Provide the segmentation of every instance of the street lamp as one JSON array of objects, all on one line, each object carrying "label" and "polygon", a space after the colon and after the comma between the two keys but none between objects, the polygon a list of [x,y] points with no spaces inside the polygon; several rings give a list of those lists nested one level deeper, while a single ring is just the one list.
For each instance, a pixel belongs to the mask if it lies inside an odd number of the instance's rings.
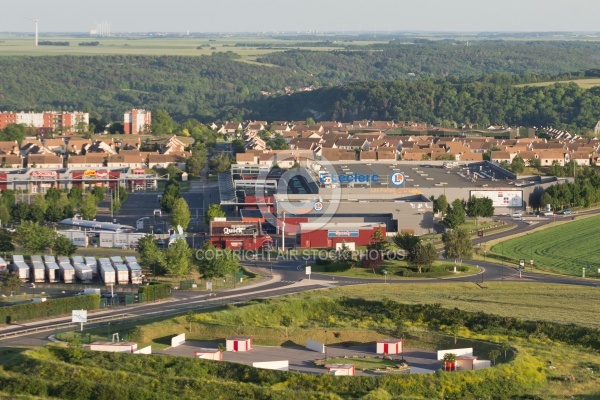
[{"label": "street lamp", "polygon": [[387,270],[384,270],[382,271],[384,275],[384,283],[387,283]]},{"label": "street lamp", "polygon": [[195,248],[195,235],[197,234],[193,233],[192,234],[192,247]]},{"label": "street lamp", "polygon": [[325,364],[327,361],[327,352],[328,336],[328,332],[329,331],[325,330]]}]

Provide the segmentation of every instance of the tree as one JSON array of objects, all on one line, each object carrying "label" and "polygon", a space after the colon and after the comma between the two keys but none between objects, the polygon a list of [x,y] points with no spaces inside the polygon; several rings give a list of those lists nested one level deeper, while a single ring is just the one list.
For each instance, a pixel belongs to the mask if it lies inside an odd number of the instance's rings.
[{"label": "tree", "polygon": [[216,249],[210,241],[205,241],[201,253],[199,254],[198,267],[199,272],[203,274],[204,277],[210,279],[216,277],[223,277],[229,274],[236,274],[239,270],[239,263],[232,251],[226,250]]},{"label": "tree", "polygon": [[162,195],[160,203],[163,210],[169,213],[171,212],[173,207],[176,200],[181,197],[179,184],[174,178],[170,178],[165,187],[165,190]]},{"label": "tree", "polygon": [[8,189],[3,191],[0,197],[0,204],[6,205],[5,206],[9,209],[13,207],[16,201],[16,198],[15,194],[13,190]]},{"label": "tree", "polygon": [[53,247],[58,235],[56,231],[50,228],[38,225],[39,223],[31,221],[23,221],[17,228],[15,238],[16,243],[22,246],[26,253],[37,253],[48,249],[52,250]]},{"label": "tree", "polygon": [[288,315],[283,315],[280,320],[280,325],[284,327],[285,327],[285,331],[286,339],[289,339],[289,326],[290,328],[293,324],[293,318]]},{"label": "tree", "polygon": [[509,349],[510,351],[510,343],[507,341],[505,341],[500,344],[500,345],[502,352],[503,350],[504,356],[505,361],[507,358],[507,353]]},{"label": "tree", "polygon": [[83,199],[83,189],[79,186],[73,186],[70,190],[67,196],[75,208],[79,207]]},{"label": "tree", "polygon": [[448,231],[442,235],[442,240],[444,244],[445,256],[446,259],[454,259],[457,264],[462,265],[462,260],[471,258],[473,253],[472,241],[469,233],[466,229],[458,228],[449,233]]},{"label": "tree", "polygon": [[193,331],[192,330],[192,322],[194,322],[195,318],[195,314],[191,310],[186,313],[186,318],[185,316],[186,322],[190,323],[189,324],[189,332]]},{"label": "tree", "polygon": [[367,247],[368,250],[375,250],[380,252],[384,252],[388,250],[390,244],[380,228],[376,228],[371,236],[371,240]]},{"label": "tree", "polygon": [[458,338],[458,334],[459,336],[461,326],[459,324],[456,324],[452,325],[451,329],[453,336],[454,340],[454,344],[457,344]]},{"label": "tree", "polygon": [[222,152],[215,156],[210,159],[209,164],[209,168],[218,172],[222,173],[227,172],[231,169],[232,159],[227,153]]},{"label": "tree", "polygon": [[23,283],[17,274],[13,272],[9,273],[5,273],[0,279],[0,287],[2,291],[7,292],[14,292],[18,291]]},{"label": "tree", "polygon": [[11,219],[11,217],[10,208],[8,207],[4,204],[0,203],[0,227],[4,224],[8,223]]},{"label": "tree", "polygon": [[31,205],[29,218],[34,221],[39,222],[43,222],[45,219],[45,214],[48,207],[48,203],[45,198],[41,195],[37,195],[34,199],[33,204]]},{"label": "tree", "polygon": [[409,265],[415,266],[418,270],[418,273],[422,273],[422,268],[431,268],[433,262],[438,259],[438,251],[432,243],[425,244],[420,243],[415,246],[414,251],[414,255],[413,259],[409,261]]},{"label": "tree", "polygon": [[195,177],[200,177],[205,166],[207,157],[206,150],[204,144],[199,143],[192,148],[192,153],[190,157],[186,161],[186,170],[190,176]]},{"label": "tree", "polygon": [[21,203],[17,203],[11,210],[11,214],[12,218],[13,221],[18,222],[29,219],[31,208],[29,204],[22,202]]},{"label": "tree", "polygon": [[191,214],[187,202],[182,198],[178,198],[175,202],[172,209],[170,217],[170,222],[173,227],[181,226],[185,232],[191,220]]},{"label": "tree", "polygon": [[489,357],[492,362],[493,365],[495,365],[496,360],[500,355],[500,351],[496,349],[494,349],[489,351]]},{"label": "tree", "polygon": [[15,248],[12,242],[12,235],[11,235],[5,230],[0,230],[0,252],[6,253],[7,252],[11,252],[15,250]]},{"label": "tree", "polygon": [[398,233],[392,238],[397,247],[405,251],[405,256],[406,260],[410,263],[410,262],[414,257],[414,252],[417,245],[421,243],[421,238],[412,234],[408,233]]},{"label": "tree", "polygon": [[210,221],[212,221],[216,218],[221,217],[225,217],[225,213],[219,204],[210,204],[206,212],[205,216],[205,220],[207,224],[210,224]]},{"label": "tree", "polygon": [[164,275],[166,272],[166,262],[165,253],[158,248],[155,239],[153,235],[148,235],[139,239],[137,251],[141,257],[141,264],[147,266],[152,271],[154,276],[159,275]]},{"label": "tree", "polygon": [[445,214],[448,209],[448,202],[446,196],[442,193],[437,199],[435,203],[436,209],[440,212],[442,216]]},{"label": "tree", "polygon": [[459,198],[453,201],[453,202],[444,220],[444,224],[449,228],[454,229],[459,226],[465,223],[465,210],[462,202]]},{"label": "tree", "polygon": [[492,217],[494,212],[493,202],[490,198],[486,197],[478,198],[472,195],[467,204],[467,214],[468,216],[476,219],[476,225],[477,225],[479,217]]},{"label": "tree", "polygon": [[5,129],[0,132],[0,141],[16,141],[20,144],[25,139],[27,135],[30,130],[24,125],[20,124],[8,124]]},{"label": "tree", "polygon": [[158,109],[152,113],[151,133],[158,136],[167,134],[171,134],[176,130],[177,125],[166,110],[162,109]]},{"label": "tree", "polygon": [[166,269],[169,274],[176,277],[185,277],[191,272],[193,264],[192,258],[193,252],[189,247],[187,241],[182,238],[177,238],[170,244],[165,253]]},{"label": "tree", "polygon": [[532,158],[528,160],[528,164],[530,167],[539,168],[541,165],[541,160],[537,158]]},{"label": "tree", "polygon": [[316,124],[315,120],[311,117],[310,117],[306,119],[306,122],[305,120],[307,126],[312,126]]},{"label": "tree", "polygon": [[77,248],[67,237],[60,235],[56,238],[54,243],[53,250],[57,256],[71,256],[76,252]]},{"label": "tree", "polygon": [[60,198],[61,197],[61,193],[58,189],[54,188],[49,188],[45,194],[45,198],[50,204],[53,203],[57,202]]},{"label": "tree", "polygon": [[96,200],[96,204],[98,204],[104,200],[105,194],[106,191],[104,187],[99,186],[95,186],[92,191],[92,194],[95,196]]},{"label": "tree", "polygon": [[512,160],[511,164],[511,168],[510,169],[516,174],[522,174],[525,168],[525,164],[524,160],[521,157],[517,156]]},{"label": "tree", "polygon": [[91,194],[89,194],[84,197],[80,207],[80,212],[83,219],[88,220],[92,220],[96,216],[98,207],[97,206],[97,197]]}]

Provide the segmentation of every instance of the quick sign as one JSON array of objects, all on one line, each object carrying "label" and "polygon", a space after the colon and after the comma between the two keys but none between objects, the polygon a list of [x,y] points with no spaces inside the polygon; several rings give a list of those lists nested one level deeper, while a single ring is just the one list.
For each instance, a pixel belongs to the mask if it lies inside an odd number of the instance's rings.
[{"label": "quick sign", "polygon": [[379,181],[379,174],[367,175],[353,173],[355,174],[345,174],[335,175],[335,174],[330,177],[323,175],[320,176],[320,182],[325,184],[334,183],[350,183],[354,182],[365,183],[369,182],[378,183]]},{"label": "quick sign", "polygon": [[223,233],[226,235],[235,234],[243,234],[245,230],[246,229],[242,227],[228,228],[227,227],[223,229]]},{"label": "quick sign", "polygon": [[329,230],[328,233],[328,237],[359,237],[359,231],[357,230]]}]

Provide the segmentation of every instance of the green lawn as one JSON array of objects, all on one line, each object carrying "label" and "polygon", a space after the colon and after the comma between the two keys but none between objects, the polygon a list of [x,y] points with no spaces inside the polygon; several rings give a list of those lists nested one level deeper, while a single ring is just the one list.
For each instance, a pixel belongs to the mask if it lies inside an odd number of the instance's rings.
[{"label": "green lawn", "polygon": [[600,216],[588,218],[535,232],[494,245],[490,250],[494,254],[510,258],[516,262],[520,259],[525,259],[527,265],[532,258],[536,268],[551,272],[577,276],[582,276],[582,268],[590,264],[590,269],[586,271],[586,276],[598,276],[598,268],[600,268],[600,252],[598,230],[598,225],[600,221]]}]

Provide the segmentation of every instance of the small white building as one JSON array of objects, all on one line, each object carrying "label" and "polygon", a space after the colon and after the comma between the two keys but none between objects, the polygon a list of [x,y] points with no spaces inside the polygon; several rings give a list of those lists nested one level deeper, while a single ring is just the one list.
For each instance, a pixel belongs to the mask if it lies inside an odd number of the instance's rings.
[{"label": "small white building", "polygon": [[226,351],[244,352],[251,350],[252,346],[252,337],[244,336],[237,336],[231,337],[226,339]]},{"label": "small white building", "polygon": [[392,354],[401,354],[404,350],[404,339],[385,339],[381,340],[378,340],[376,346],[376,354],[383,354],[387,355]]},{"label": "small white building", "polygon": [[355,366],[352,364],[333,364],[329,365],[326,365],[329,374],[339,376],[354,376],[355,374]]},{"label": "small white building", "polygon": [[95,351],[115,352],[134,353],[135,350],[137,350],[137,343],[131,342],[94,342],[90,344],[90,350]]},{"label": "small white building", "polygon": [[201,348],[199,350],[194,352],[194,356],[195,358],[211,360],[220,361],[222,361],[222,354],[221,350],[217,349]]}]

